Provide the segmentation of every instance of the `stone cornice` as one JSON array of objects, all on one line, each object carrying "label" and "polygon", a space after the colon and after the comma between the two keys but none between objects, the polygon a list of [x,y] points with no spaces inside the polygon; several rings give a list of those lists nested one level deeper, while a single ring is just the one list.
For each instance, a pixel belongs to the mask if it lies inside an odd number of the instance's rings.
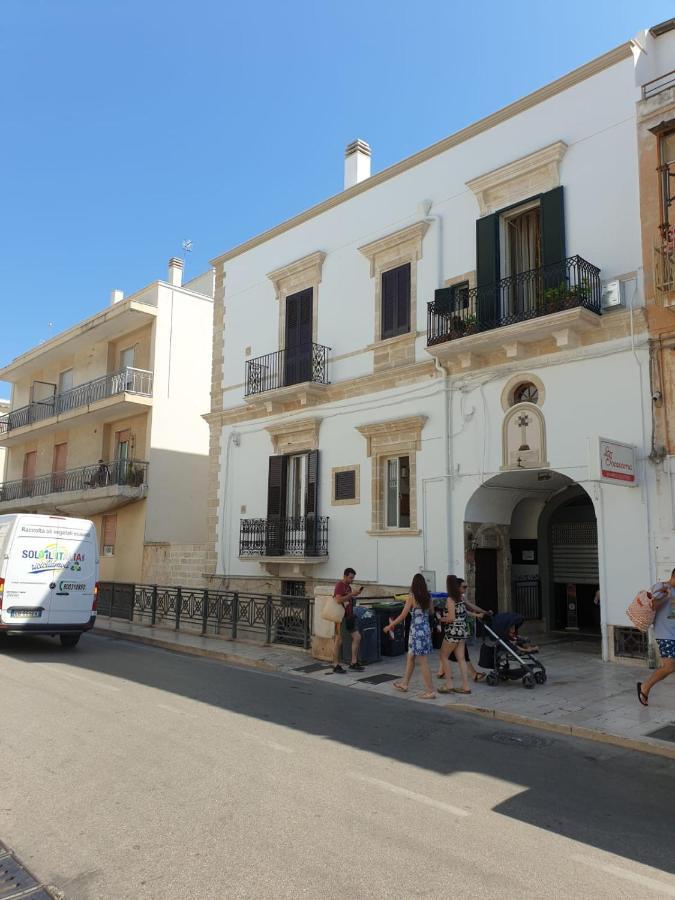
[{"label": "stone cornice", "polygon": [[321,417],[307,417],[309,418],[290,420],[280,424],[267,426],[266,430],[270,435],[275,453],[291,450],[310,450],[318,448],[320,426],[322,421]]},{"label": "stone cornice", "polygon": [[416,260],[422,259],[422,240],[430,225],[429,221],[420,221],[362,246],[357,249],[370,260],[370,274],[373,278],[377,269],[377,261],[378,257],[394,249],[401,249],[401,255],[409,255]]},{"label": "stone cornice", "polygon": [[287,294],[304,284],[308,286],[315,285],[321,282],[322,274],[322,267],[327,253],[321,251],[317,251],[266,274],[273,284],[277,301],[282,294]]},{"label": "stone cornice", "polygon": [[481,216],[493,212],[498,205],[503,206],[529,195],[556,187],[560,184],[559,165],[567,149],[567,144],[562,141],[557,141],[550,145],[466,182],[467,187],[472,191],[478,200]]},{"label": "stone cornice", "polygon": [[377,449],[380,445],[384,446],[390,438],[395,438],[399,442],[411,441],[417,450],[421,449],[421,432],[428,418],[429,417],[421,415],[407,418],[391,420],[359,426],[355,429],[367,440],[367,455],[371,457],[373,448]]}]

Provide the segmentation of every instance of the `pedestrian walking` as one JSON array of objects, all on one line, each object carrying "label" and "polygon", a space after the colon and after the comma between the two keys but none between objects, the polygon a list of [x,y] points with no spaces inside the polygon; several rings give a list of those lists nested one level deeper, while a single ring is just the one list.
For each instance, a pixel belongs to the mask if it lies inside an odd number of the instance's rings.
[{"label": "pedestrian walking", "polygon": [[672,613],[675,609],[675,569],[672,569],[670,580],[654,585],[652,589],[652,604],[655,611],[654,626],[654,632],[661,659],[660,667],[643,683],[637,682],[637,694],[639,702],[644,706],[648,706],[648,700],[650,692],[653,686],[675,672],[675,618]]},{"label": "pedestrian walking", "polygon": [[353,568],[349,567],[344,570],[343,577],[336,583],[333,594],[333,599],[344,607],[345,613],[341,623],[335,625],[335,637],[333,657],[333,673],[345,675],[346,671],[340,663],[343,640],[345,635],[351,635],[351,663],[348,669],[361,672],[365,669],[359,662],[358,656],[361,638],[358,628],[358,621],[354,611],[355,601],[362,592],[363,586],[356,590],[352,587],[356,573]]},{"label": "pedestrian walking", "polygon": [[[464,649],[464,657],[467,667],[468,675],[473,682],[480,682],[486,679],[486,675],[482,672],[478,672],[471,661],[467,643],[465,640]],[[468,611],[478,618],[483,618],[483,616],[492,614],[492,610],[485,610],[478,606],[468,601],[466,597],[466,590],[467,586],[464,579],[459,579],[460,583],[464,592],[463,599],[466,607]],[[439,670],[437,676],[440,680],[446,676],[443,667],[442,658],[439,662]],[[457,662],[456,651],[452,651],[448,658],[450,662]]]},{"label": "pedestrian walking", "polygon": [[394,682],[393,688],[406,693],[418,658],[426,691],[417,695],[421,699],[434,699],[436,695],[433,685],[428,658],[432,651],[431,628],[429,618],[431,607],[431,598],[424,578],[419,572],[413,578],[408,596],[402,612],[383,629],[386,634],[392,632],[399,623],[404,621],[410,613],[412,617],[409,632],[409,643],[405,673],[402,681]]},{"label": "pedestrian walking", "polygon": [[[440,619],[445,625],[444,639],[440,651],[441,667],[445,677],[445,683],[437,690],[444,694],[450,693],[467,694],[471,693],[468,683],[468,671],[465,655],[466,640],[469,634],[467,619],[467,608],[464,598],[466,587],[465,582],[453,575],[447,575],[447,594],[446,613]],[[449,657],[453,651],[459,667],[461,688],[453,688],[451,667]]]}]

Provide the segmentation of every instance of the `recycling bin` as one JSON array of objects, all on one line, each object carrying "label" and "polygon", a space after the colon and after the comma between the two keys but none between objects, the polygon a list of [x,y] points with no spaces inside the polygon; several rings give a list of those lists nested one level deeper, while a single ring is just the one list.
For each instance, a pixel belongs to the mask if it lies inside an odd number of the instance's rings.
[{"label": "recycling bin", "polygon": [[381,656],[392,657],[402,655],[406,652],[406,633],[405,622],[399,623],[392,633],[385,634],[382,629],[389,624],[390,620],[398,616],[403,609],[404,604],[398,601],[379,602],[372,607],[378,621],[378,630]]},{"label": "recycling bin", "polygon": [[[357,626],[361,635],[361,641],[359,651],[359,661],[365,665],[380,661],[379,618],[371,608],[360,606],[355,606],[354,611],[357,621]],[[346,632],[343,638],[342,653],[343,663],[351,664],[351,634]]]}]

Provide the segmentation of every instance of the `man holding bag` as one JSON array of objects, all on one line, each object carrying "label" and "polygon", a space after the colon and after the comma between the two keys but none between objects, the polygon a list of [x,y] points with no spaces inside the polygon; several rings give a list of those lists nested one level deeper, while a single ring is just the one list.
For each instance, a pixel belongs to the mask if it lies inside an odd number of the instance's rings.
[{"label": "man holding bag", "polygon": [[354,612],[355,601],[362,592],[363,586],[355,590],[351,587],[356,574],[355,569],[347,567],[344,571],[343,578],[336,583],[333,595],[333,600],[344,607],[345,613],[341,623],[335,625],[335,639],[333,657],[333,673],[345,675],[346,671],[340,663],[342,642],[345,634],[351,634],[351,663],[348,669],[359,672],[364,671],[364,667],[358,663],[358,655],[361,637],[356,616]]},{"label": "man holding bag", "polygon": [[672,569],[670,580],[655,585],[652,589],[652,605],[655,612],[654,623],[654,632],[661,659],[661,666],[643,683],[637,682],[637,693],[639,702],[644,706],[648,706],[648,699],[651,688],[657,683],[675,672],[675,618],[671,612],[675,607],[675,569]]}]

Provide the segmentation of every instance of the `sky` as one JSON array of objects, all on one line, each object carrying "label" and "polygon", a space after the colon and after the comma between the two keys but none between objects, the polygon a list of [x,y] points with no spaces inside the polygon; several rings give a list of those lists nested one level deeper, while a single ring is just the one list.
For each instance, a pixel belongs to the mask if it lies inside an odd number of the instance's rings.
[{"label": "sky", "polygon": [[[3,176],[0,197],[0,365],[108,305],[112,288],[129,294],[165,275],[168,258],[182,253],[182,241],[193,241],[186,263],[186,280],[207,269],[211,258],[342,189],[344,147],[357,136],[371,143],[375,173],[622,43],[638,31],[675,15],[675,4],[659,0],[570,0],[557,5],[534,0],[338,0],[251,0],[237,4],[221,0],[0,0],[0,64],[3,127],[0,154]],[[9,396],[9,386],[0,383],[0,396]]]}]

